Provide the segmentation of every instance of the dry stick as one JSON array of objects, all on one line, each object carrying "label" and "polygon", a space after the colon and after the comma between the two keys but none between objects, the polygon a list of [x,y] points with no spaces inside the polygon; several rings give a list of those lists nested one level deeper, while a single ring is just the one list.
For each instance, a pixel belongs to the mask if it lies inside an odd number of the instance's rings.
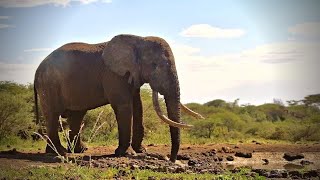
[{"label": "dry stick", "polygon": [[[36,132],[32,132],[39,136],[42,140],[44,140],[51,149],[54,150],[54,151],[58,156],[61,160],[65,161],[65,159],[57,150],[55,146],[51,140],[47,135],[42,136],[42,135]],[[49,140],[49,144],[48,142]]]},{"label": "dry stick", "polygon": [[[98,122],[100,119],[103,112],[103,109],[99,114],[93,128],[91,132],[91,134],[88,141],[89,143],[91,141],[97,130],[95,130],[96,127]],[[97,128],[99,129],[101,125]],[[103,124],[106,122],[102,123]]]},{"label": "dry stick", "polygon": [[[68,143],[69,146],[72,146],[69,136],[69,133],[70,129],[67,133],[64,129],[62,123],[61,116],[59,116],[59,120],[60,124],[62,130],[67,143]],[[72,153],[72,150],[74,148],[70,147],[71,149],[70,149]]]},{"label": "dry stick", "polygon": [[[95,128],[97,124],[100,119],[101,115],[102,114],[104,110],[102,110],[99,114],[93,128],[91,131],[91,136],[92,134],[93,133]],[[89,140],[91,137],[90,135],[90,137]]]},{"label": "dry stick", "polygon": [[88,142],[92,142],[91,141],[94,137],[97,132],[106,122],[103,122],[95,131],[88,141]]}]

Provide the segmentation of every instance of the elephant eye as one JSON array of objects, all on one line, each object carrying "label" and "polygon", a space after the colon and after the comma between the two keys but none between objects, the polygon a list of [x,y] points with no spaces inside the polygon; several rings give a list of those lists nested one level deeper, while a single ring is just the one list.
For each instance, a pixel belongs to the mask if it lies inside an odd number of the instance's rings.
[{"label": "elephant eye", "polygon": [[152,65],[151,63],[152,69],[156,69],[157,68],[157,64],[156,63],[152,63]]}]

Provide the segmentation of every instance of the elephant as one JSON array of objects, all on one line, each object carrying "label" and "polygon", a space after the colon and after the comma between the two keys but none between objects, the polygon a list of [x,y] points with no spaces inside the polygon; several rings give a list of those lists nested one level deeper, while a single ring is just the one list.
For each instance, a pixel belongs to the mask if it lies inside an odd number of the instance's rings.
[{"label": "elephant", "polygon": [[[115,156],[122,156],[126,154],[127,149],[131,146],[134,151],[138,153],[142,153],[146,151],[142,144],[144,133],[142,104],[140,94],[140,88],[145,83],[149,83],[152,90],[152,97],[155,110],[160,119],[170,125],[171,144],[172,142],[170,161],[175,162],[179,150],[180,142],[180,128],[187,128],[192,126],[180,122],[180,108],[196,118],[203,118],[201,115],[189,109],[180,103],[180,88],[173,54],[169,45],[163,38],[150,36],[144,37],[126,34],[114,36],[110,41],[97,44],[77,43],[68,43],[55,50],[44,59],[40,64],[35,73],[34,86],[36,112],[37,122],[39,118],[38,109],[38,97],[43,115],[46,120],[47,135],[56,148],[59,154],[66,154],[71,148],[65,149],[61,144],[58,134],[59,116],[66,117],[71,130],[69,134],[71,142],[79,132],[80,127],[84,116],[88,110],[96,108],[103,105],[110,104],[115,113],[118,126],[119,144],[115,151]],[[164,96],[168,117],[165,116],[161,110],[158,101],[158,93]],[[85,145],[78,136],[74,151],[79,154],[85,149]],[[47,144],[46,153],[54,153],[52,149]]]}]

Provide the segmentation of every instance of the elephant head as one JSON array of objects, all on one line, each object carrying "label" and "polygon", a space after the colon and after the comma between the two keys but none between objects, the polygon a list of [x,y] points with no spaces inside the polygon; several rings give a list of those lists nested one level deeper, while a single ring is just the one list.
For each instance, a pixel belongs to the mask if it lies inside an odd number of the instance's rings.
[{"label": "elephant head", "polygon": [[[180,90],[178,77],[175,65],[174,57],[170,47],[166,41],[158,37],[142,37],[130,35],[119,35],[114,37],[111,41],[109,41],[104,50],[102,55],[105,65],[113,72],[121,76],[129,74],[128,83],[137,88],[141,87],[145,83],[149,83],[153,92],[153,101],[156,112],[161,119],[170,125],[171,141],[172,143],[171,156],[170,160],[175,162],[180,144],[180,128],[191,127],[190,125],[182,124],[180,120],[180,107],[191,115],[202,118],[202,116],[192,111],[180,103]],[[158,102],[158,92],[163,95],[165,100],[168,116],[163,115]]]}]

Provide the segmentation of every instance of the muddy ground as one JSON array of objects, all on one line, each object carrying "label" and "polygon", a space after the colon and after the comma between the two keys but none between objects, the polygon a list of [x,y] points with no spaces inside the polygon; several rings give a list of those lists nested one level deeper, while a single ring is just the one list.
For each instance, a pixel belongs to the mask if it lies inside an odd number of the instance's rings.
[{"label": "muddy ground", "polygon": [[[114,157],[113,153],[116,147],[103,147],[91,147],[83,154],[81,158],[77,157],[77,161],[80,165],[101,168],[113,167],[117,168],[138,169],[147,169],[158,172],[177,173],[206,173],[221,174],[227,171],[235,172],[239,171],[243,166],[252,169],[247,175],[253,177],[257,174],[270,178],[302,178],[307,179],[320,177],[320,144],[262,144],[258,142],[253,142],[248,144],[241,143],[233,144],[219,144],[197,145],[182,145],[180,149],[178,159],[180,160],[175,164],[168,161],[168,157],[170,150],[170,146],[164,145],[157,145],[151,144],[147,146],[147,153],[141,154],[136,154],[132,151],[125,157]],[[43,165],[54,166],[59,164],[60,160],[52,156],[44,154],[43,152],[33,152],[19,151],[13,150],[7,151],[0,152],[0,168],[4,166],[10,166],[14,168]],[[126,176],[125,171],[118,176]],[[73,155],[67,155],[71,160]],[[283,155],[287,154],[285,159]]]}]

